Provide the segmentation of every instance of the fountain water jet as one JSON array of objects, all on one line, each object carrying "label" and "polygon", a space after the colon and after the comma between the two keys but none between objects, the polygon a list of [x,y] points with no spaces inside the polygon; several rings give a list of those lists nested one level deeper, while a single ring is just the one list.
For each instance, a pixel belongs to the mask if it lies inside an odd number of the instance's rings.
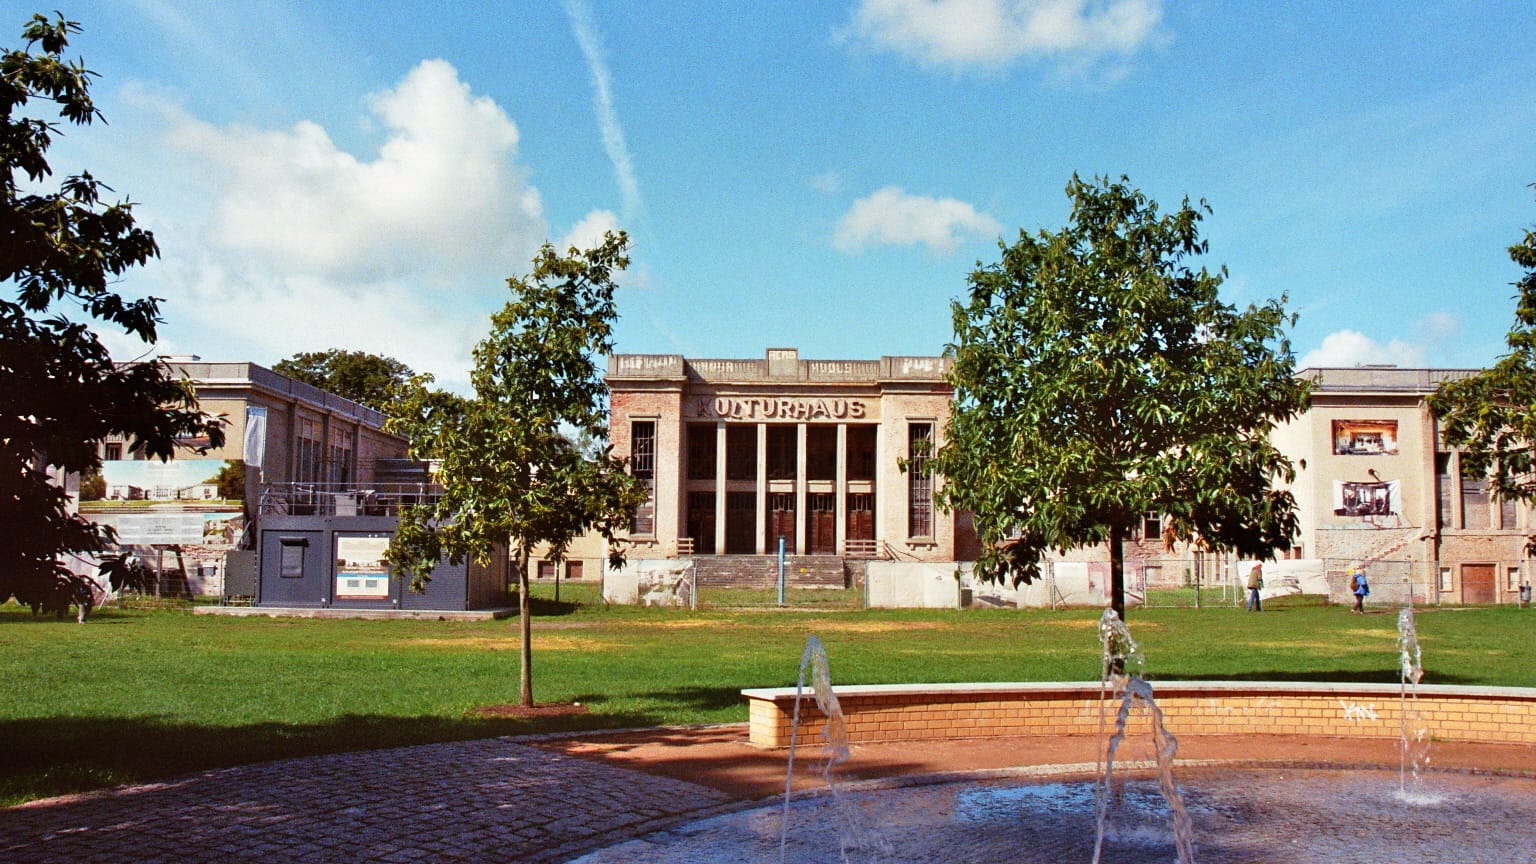
[{"label": "fountain water jet", "polygon": [[779,858],[781,864],[786,861],[797,736],[800,726],[800,707],[808,670],[817,707],[824,718],[824,736],[823,759],[819,772],[827,787],[838,823],[841,861],[848,862],[850,851],[860,847],[888,853],[889,847],[880,836],[864,826],[863,822],[840,795],[834,769],[850,756],[845,717],[832,686],[828,659],[824,648],[815,635],[810,635],[803,651],[798,675],[787,764],[781,826]]},{"label": "fountain water jet", "polygon": [[1414,804],[1437,804],[1441,797],[1427,791],[1422,786],[1422,774],[1430,765],[1430,733],[1419,712],[1417,702],[1417,689],[1423,675],[1421,649],[1417,636],[1414,612],[1411,604],[1400,611],[1398,619],[1401,693],[1400,700],[1401,734],[1400,777],[1399,800]]},{"label": "fountain water jet", "polygon": [[1102,649],[1100,700],[1100,738],[1105,728],[1105,700],[1119,693],[1120,705],[1116,714],[1115,731],[1109,738],[1096,787],[1095,841],[1093,864],[1100,864],[1111,798],[1120,796],[1114,782],[1115,755],[1126,736],[1126,727],[1133,708],[1138,706],[1146,713],[1150,726],[1159,789],[1169,808],[1174,842],[1179,864],[1194,864],[1193,825],[1171,772],[1178,747],[1177,739],[1165,728],[1163,712],[1155,703],[1152,687],[1144,680],[1145,656],[1114,609],[1105,609],[1099,627]]}]

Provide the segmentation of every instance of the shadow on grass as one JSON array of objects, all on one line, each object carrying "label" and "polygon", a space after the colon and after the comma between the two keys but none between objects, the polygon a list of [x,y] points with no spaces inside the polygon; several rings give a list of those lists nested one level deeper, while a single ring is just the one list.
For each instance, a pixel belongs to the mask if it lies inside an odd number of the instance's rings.
[{"label": "shadow on grass", "polygon": [[224,727],[165,722],[154,718],[40,718],[0,721],[0,741],[6,742],[0,758],[0,807],[31,800],[125,784],[161,780],[187,773],[267,761],[326,754],[533,733],[643,727],[661,723],[658,717],[638,712],[625,713],[572,715],[553,718],[405,717],[370,715],[343,715],[327,721],[304,724],[269,723]]},{"label": "shadow on grass", "polygon": [[[681,687],[669,689],[626,694],[625,699],[639,698],[655,700],[659,703],[675,706],[676,711],[691,713],[717,712],[743,706],[745,702],[738,687]],[[590,706],[598,706],[610,701],[610,697],[604,694],[590,693],[573,697],[573,701]]]}]

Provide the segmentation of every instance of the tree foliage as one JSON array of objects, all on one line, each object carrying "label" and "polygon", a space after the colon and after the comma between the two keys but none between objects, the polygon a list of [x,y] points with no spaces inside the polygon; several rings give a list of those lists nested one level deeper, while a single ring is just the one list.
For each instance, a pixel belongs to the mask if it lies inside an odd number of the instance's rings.
[{"label": "tree foliage", "polygon": [[1461,470],[1465,477],[1488,477],[1492,493],[1507,500],[1536,501],[1536,229],[1526,231],[1522,240],[1507,249],[1511,260],[1526,272],[1517,280],[1515,321],[1506,338],[1510,350],[1491,367],[1469,377],[1443,383],[1428,402],[1437,417],[1446,446],[1460,450]]},{"label": "tree foliage", "polygon": [[66,492],[49,474],[92,473],[101,467],[96,445],[108,435],[123,435],[133,452],[160,459],[172,458],[179,439],[205,436],[215,447],[223,444],[222,422],[199,411],[192,387],[159,361],[115,365],[92,327],[112,327],[153,343],[160,318],[158,298],[124,299],[111,287],[128,269],[159,253],[153,236],[135,225],[130,202],[104,203],[109,188],[87,173],[66,177],[54,191],[39,191],[52,175],[46,154],[59,128],[58,121],[25,113],[37,106],[72,124],[88,124],[99,117],[88,92],[93,73],[63,57],[76,23],[35,15],[23,30],[24,47],[0,55],[0,285],[6,296],[0,297],[0,527],[0,598],[46,588],[64,574],[59,555],[100,550],[112,533],[71,513]]},{"label": "tree foliage", "polygon": [[420,590],[443,555],[456,563],[471,557],[485,562],[499,543],[511,544],[520,588],[521,703],[531,707],[531,620],[528,577],[530,553],[536,545],[547,544],[550,558],[561,558],[573,539],[594,528],[610,541],[612,563],[623,562],[615,532],[626,528],[647,493],[606,447],[594,455],[581,452],[570,437],[607,440],[606,388],[597,362],[613,348],[615,274],[628,265],[626,234],[609,234],[593,249],[560,255],[547,243],[535,257],[531,276],[508,279],[513,298],[492,319],[492,332],[474,349],[473,398],[462,398],[429,389],[420,377],[391,408],[388,428],[411,438],[413,455],[429,454],[440,460],[441,497],[435,502],[405,512],[388,552],[392,565],[412,575],[412,589]]},{"label": "tree foliage", "polygon": [[1109,542],[1113,606],[1124,617],[1122,543],[1148,512],[1167,515],[1167,538],[1196,539],[1206,547],[1262,558],[1288,547],[1297,525],[1293,495],[1273,484],[1294,479],[1294,467],[1269,441],[1270,428],[1304,411],[1307,387],[1293,375],[1283,298],[1239,311],[1217,297],[1225,274],[1191,269],[1190,259],[1208,250],[1197,229],[1209,206],[1189,204],[1166,216],[1125,178],[1085,182],[1074,176],[1066,191],[1072,202],[1071,223],[1059,231],[1022,232],[997,263],[980,266],[971,274],[969,300],[952,304],[955,403],[944,441],[926,468],[943,476],[940,503],[973,512],[981,543],[977,574],[988,580],[1034,581],[1046,551]]},{"label": "tree foliage", "polygon": [[382,412],[414,374],[406,364],[391,357],[364,352],[331,349],[323,352],[300,352],[273,365],[274,371]]}]

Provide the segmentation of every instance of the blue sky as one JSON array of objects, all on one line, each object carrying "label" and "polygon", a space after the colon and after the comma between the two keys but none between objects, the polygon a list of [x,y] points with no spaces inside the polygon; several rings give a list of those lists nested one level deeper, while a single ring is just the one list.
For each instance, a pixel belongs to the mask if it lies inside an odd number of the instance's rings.
[{"label": "blue sky", "polygon": [[[997,260],[999,239],[1064,224],[1070,175],[1123,174],[1168,210],[1186,196],[1209,201],[1207,265],[1229,269],[1224,299],[1239,306],[1284,294],[1299,316],[1292,345],[1303,363],[1481,366],[1503,353],[1517,271],[1505,252],[1536,220],[1536,68],[1529,3],[1253,3],[1139,0],[872,0],[811,4],[524,2],[315,2],[183,3],[117,0],[61,4],[85,28],[70,49],[101,76],[94,93],[110,125],[68,131],[53,152],[58,172],[87,168],[132,200],[161,243],[162,259],[124,279],[123,292],[165,297],[161,352],[271,363],[297,351],[342,347],[386,353],[462,387],[470,349],[541,241],[582,242],[609,225],[631,231],[634,263],[619,294],[618,351],[755,358],[771,345],[829,359],[940,353],[951,334],[949,309],[976,263]],[[33,9],[6,1],[11,47]],[[114,353],[132,357],[145,349],[114,338]]]}]

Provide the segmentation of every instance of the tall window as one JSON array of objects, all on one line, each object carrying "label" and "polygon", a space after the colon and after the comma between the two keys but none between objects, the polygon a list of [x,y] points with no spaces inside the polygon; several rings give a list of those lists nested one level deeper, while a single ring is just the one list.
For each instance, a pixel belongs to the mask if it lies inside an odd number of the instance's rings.
[{"label": "tall window", "polygon": [[1507,530],[1517,528],[1517,504],[1514,499],[1506,498],[1498,498],[1501,527]]},{"label": "tall window", "polygon": [[689,424],[687,428],[688,442],[688,478],[692,480],[714,480],[716,476],[717,460],[717,428],[712,424]]},{"label": "tall window", "polygon": [[296,464],[294,468],[294,481],[308,483],[318,482],[322,479],[321,466],[323,458],[320,422],[311,418],[301,417],[297,419],[296,440]]},{"label": "tall window", "polygon": [[346,484],[353,480],[352,472],[353,464],[350,436],[344,430],[333,430],[328,454],[329,482],[337,484]]},{"label": "tall window", "polygon": [[767,434],[768,459],[767,474],[769,479],[795,479],[797,471],[797,427],[790,425],[769,426]]},{"label": "tall window", "polygon": [[641,535],[655,535],[656,494],[655,483],[655,445],[656,427],[654,421],[634,421],[631,426],[631,468],[633,475],[643,481],[647,491],[646,501],[637,509],[632,526],[633,533]]},{"label": "tall window", "polygon": [[1453,522],[1453,503],[1452,496],[1453,488],[1450,468],[1451,460],[1451,454],[1447,452],[1439,452],[1435,456],[1438,507],[1437,515],[1438,523],[1437,527],[1444,528],[1452,526]]},{"label": "tall window", "polygon": [[1487,530],[1490,526],[1490,498],[1487,479],[1483,478],[1470,478],[1463,476],[1461,482],[1462,516],[1462,528]]},{"label": "tall window", "polygon": [[123,444],[115,442],[111,442],[104,445],[104,461],[117,461],[122,459]]},{"label": "tall window", "polygon": [[727,480],[755,480],[757,476],[757,426],[741,424],[727,426]]},{"label": "tall window", "polygon": [[909,537],[933,537],[933,520],[932,477],[924,470],[932,454],[932,423],[910,423],[909,428],[908,457],[909,499]]}]

